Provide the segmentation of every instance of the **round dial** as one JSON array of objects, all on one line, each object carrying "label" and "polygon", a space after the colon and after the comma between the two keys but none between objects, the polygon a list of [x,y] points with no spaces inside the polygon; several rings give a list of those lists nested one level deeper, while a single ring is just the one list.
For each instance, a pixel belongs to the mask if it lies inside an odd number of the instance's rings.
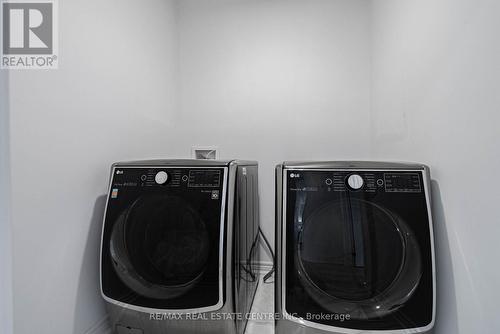
[{"label": "round dial", "polygon": [[363,187],[364,181],[362,177],[360,175],[356,174],[353,174],[349,176],[347,182],[350,188],[356,190],[360,189]]},{"label": "round dial", "polygon": [[155,181],[156,183],[161,185],[166,183],[168,179],[168,174],[164,171],[159,171],[155,176]]}]

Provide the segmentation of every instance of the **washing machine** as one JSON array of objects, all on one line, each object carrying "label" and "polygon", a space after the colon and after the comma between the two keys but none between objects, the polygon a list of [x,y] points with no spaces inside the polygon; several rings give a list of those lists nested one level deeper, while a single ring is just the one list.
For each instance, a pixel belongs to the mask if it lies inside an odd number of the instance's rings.
[{"label": "washing machine", "polygon": [[427,333],[433,328],[435,316],[436,290],[432,216],[430,202],[430,169],[421,164],[370,162],[286,162],[276,167],[276,238],[277,262],[275,304],[277,316],[276,329],[277,334],[378,333]]},{"label": "washing machine", "polygon": [[113,331],[117,334],[214,333],[243,334],[258,282],[257,268],[258,258],[257,246],[259,217],[258,178],[258,167],[256,162],[235,160],[227,161],[201,160],[155,160],[115,163],[112,167],[103,227],[101,249],[101,292],[105,301]]}]

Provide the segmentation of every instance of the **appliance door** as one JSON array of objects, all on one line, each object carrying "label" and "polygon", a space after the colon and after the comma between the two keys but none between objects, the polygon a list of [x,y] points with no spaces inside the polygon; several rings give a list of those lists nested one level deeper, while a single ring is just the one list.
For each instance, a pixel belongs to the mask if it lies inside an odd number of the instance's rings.
[{"label": "appliance door", "polygon": [[217,308],[222,305],[222,272],[224,205],[224,169],[164,168],[121,168],[115,172],[107,208],[102,251],[102,274],[103,294],[111,299],[132,305],[160,309],[170,309]]},{"label": "appliance door", "polygon": [[[371,322],[372,329],[383,328],[383,322],[397,322],[397,312],[407,304],[419,287],[423,273],[422,258],[419,241],[409,222],[388,204],[391,200],[382,188],[378,188],[369,176],[362,175],[371,185],[358,190],[350,189],[347,180],[350,173],[314,172],[287,172],[286,217],[286,279],[285,306],[289,314],[296,314],[303,318],[328,324],[335,323],[355,328],[365,329],[364,324]],[[342,324],[344,318],[350,320]],[[424,224],[429,224],[426,218]]]},{"label": "appliance door", "polygon": [[[318,207],[306,217],[297,233],[297,243],[294,256],[301,282],[312,298],[331,313],[348,314],[354,319],[368,319],[385,316],[395,311],[403,305],[412,294],[419,282],[421,275],[421,263],[418,243],[407,225],[393,213],[373,203],[347,195]],[[297,218],[302,219],[299,211]]]}]

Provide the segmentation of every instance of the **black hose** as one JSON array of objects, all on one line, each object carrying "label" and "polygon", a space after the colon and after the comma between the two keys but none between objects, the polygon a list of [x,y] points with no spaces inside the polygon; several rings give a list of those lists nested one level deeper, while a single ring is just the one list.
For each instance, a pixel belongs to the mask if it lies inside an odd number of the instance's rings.
[{"label": "black hose", "polygon": [[272,248],[268,240],[264,234],[261,228],[259,226],[259,233],[260,235],[263,239],[267,247],[271,254],[272,260],[273,265],[271,270],[264,276],[263,281],[265,283],[273,283],[271,282],[267,282],[272,276],[274,274],[275,270],[275,256]]}]

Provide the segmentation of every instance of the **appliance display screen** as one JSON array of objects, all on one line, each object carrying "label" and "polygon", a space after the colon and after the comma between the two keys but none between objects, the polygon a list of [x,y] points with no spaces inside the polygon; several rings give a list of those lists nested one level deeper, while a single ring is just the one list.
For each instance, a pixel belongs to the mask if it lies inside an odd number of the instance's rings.
[{"label": "appliance display screen", "polygon": [[421,185],[420,178],[419,174],[415,173],[385,173],[384,175],[386,187],[386,192],[421,192]]},{"label": "appliance display screen", "polygon": [[216,170],[189,170],[189,180],[188,187],[219,187],[221,179],[221,175],[220,171]]}]

